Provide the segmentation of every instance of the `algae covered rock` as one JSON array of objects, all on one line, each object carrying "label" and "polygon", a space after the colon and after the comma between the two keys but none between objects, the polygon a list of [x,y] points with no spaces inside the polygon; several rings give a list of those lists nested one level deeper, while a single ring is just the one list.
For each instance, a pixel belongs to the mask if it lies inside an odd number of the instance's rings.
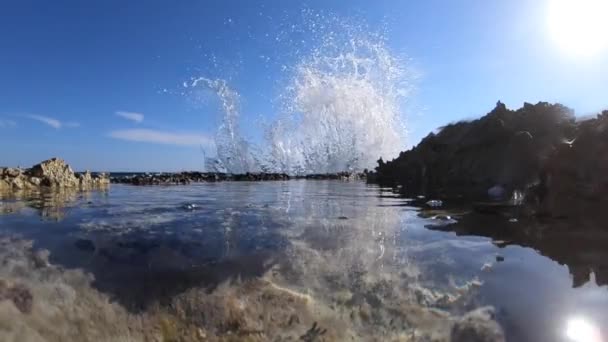
[{"label": "algae covered rock", "polygon": [[501,327],[495,320],[494,309],[490,307],[483,307],[470,312],[459,319],[453,326],[451,334],[451,342],[505,342],[505,337]]}]

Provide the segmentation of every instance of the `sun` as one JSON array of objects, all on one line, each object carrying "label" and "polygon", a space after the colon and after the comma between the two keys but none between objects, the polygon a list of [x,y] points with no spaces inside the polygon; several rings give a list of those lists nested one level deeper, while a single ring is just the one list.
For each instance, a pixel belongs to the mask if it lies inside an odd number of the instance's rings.
[{"label": "sun", "polygon": [[608,47],[608,0],[549,0],[548,19],[548,25],[551,36],[558,46],[570,54],[581,56],[595,56],[600,53]]}]

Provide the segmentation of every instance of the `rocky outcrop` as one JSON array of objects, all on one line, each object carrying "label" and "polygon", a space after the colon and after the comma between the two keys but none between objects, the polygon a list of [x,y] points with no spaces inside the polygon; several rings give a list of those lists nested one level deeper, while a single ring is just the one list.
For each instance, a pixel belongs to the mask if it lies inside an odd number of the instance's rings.
[{"label": "rocky outcrop", "polygon": [[552,216],[581,218],[587,221],[591,219],[604,225],[608,216],[605,210],[608,204],[608,140],[608,111],[605,111],[595,118],[580,122],[570,139],[557,146],[544,165],[539,176],[539,185],[531,189],[534,200],[539,206],[539,214]]},{"label": "rocky outcrop", "polygon": [[500,101],[494,110],[483,117],[474,121],[451,124],[426,137],[413,149],[401,153],[399,157],[386,163],[380,159],[376,172],[368,176],[368,181],[399,188],[401,192],[412,196],[423,195],[447,199],[463,199],[477,201],[502,201],[512,199],[511,203],[526,204],[527,213],[556,218],[580,218],[601,222],[608,218],[603,209],[608,203],[608,141],[608,110],[594,118],[577,122],[570,109],[558,104],[539,103],[535,105],[527,104],[515,111],[508,110]]},{"label": "rocky outcrop", "polygon": [[507,109],[505,105],[498,102],[495,108],[482,118],[468,122],[461,122],[444,126],[436,133],[431,133],[412,149],[402,153],[394,160],[387,162],[380,160],[375,174],[370,179],[381,184],[391,186],[401,186],[404,193],[412,195],[425,195],[442,198],[486,199],[490,196],[509,196],[516,190],[522,191],[538,180],[540,172],[547,160],[564,141],[572,139],[577,127],[572,110],[558,104],[554,105],[542,102],[535,105],[525,103],[523,108],[514,111]]},{"label": "rocky outcrop", "polygon": [[11,168],[0,168],[0,191],[27,190],[34,190],[42,188],[74,188],[87,189],[107,186],[109,183],[109,178],[104,174],[93,175],[88,171],[81,174],[76,174],[62,159],[52,158],[36,165],[29,169]]}]

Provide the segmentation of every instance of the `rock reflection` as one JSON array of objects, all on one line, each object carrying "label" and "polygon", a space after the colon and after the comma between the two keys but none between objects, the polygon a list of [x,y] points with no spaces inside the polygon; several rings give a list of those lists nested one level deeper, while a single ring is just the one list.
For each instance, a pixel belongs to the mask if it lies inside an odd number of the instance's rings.
[{"label": "rock reflection", "polygon": [[603,227],[594,222],[587,222],[583,219],[575,222],[568,220],[548,220],[520,219],[516,221],[497,215],[460,211],[450,214],[458,219],[444,224],[427,226],[434,230],[453,231],[460,235],[473,235],[491,237],[497,246],[518,245],[535,249],[541,254],[559,263],[567,266],[572,276],[573,287],[579,287],[589,282],[591,278],[591,274],[594,273],[598,285],[608,285],[608,235]]},{"label": "rock reflection", "polygon": [[82,190],[71,188],[62,188],[50,189],[32,190],[15,190],[8,192],[0,192],[0,214],[6,214],[19,213],[26,209],[34,209],[44,219],[56,221],[60,221],[66,218],[72,208],[90,199],[92,192],[103,193],[107,192],[107,189],[87,190]]}]

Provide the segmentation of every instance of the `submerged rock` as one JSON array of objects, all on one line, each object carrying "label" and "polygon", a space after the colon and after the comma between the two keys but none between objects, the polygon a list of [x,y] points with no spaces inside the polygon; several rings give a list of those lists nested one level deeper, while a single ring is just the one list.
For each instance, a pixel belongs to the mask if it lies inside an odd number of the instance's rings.
[{"label": "submerged rock", "polygon": [[32,309],[33,297],[31,293],[28,288],[21,284],[12,284],[5,280],[0,279],[0,301],[4,300],[8,300],[12,301],[16,308],[23,313],[30,313]]},{"label": "submerged rock", "polygon": [[505,337],[501,327],[495,320],[494,308],[489,307],[483,307],[468,313],[458,320],[454,325],[452,329],[450,342],[505,342]]},{"label": "submerged rock", "polygon": [[91,252],[96,250],[94,243],[91,240],[87,239],[78,239],[74,244],[79,250]]},{"label": "submerged rock", "polygon": [[501,200],[505,199],[506,191],[501,185],[496,185],[492,187],[487,191],[487,192],[490,199],[495,200]]}]

